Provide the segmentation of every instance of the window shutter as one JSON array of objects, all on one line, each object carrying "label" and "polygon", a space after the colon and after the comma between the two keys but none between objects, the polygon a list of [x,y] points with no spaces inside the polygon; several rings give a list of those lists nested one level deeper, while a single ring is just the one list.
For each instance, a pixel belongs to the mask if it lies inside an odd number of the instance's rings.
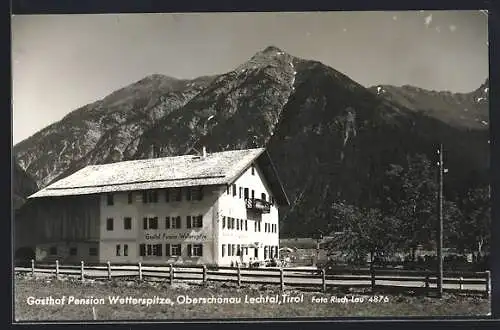
[{"label": "window shutter", "polygon": [[166,256],[170,256],[171,255],[170,252],[170,244],[166,244],[165,246],[166,250],[165,248],[165,254]]},{"label": "window shutter", "polygon": [[186,198],[188,201],[191,200],[191,189],[193,188],[189,187],[186,189]]},{"label": "window shutter", "polygon": [[245,231],[248,231],[248,223],[246,219],[245,222]]},{"label": "window shutter", "polygon": [[203,256],[203,244],[200,244],[199,247],[199,252],[200,250],[199,255],[199,256]]},{"label": "window shutter", "polygon": [[165,219],[165,227],[166,229],[170,229],[170,218],[168,215]]},{"label": "window shutter", "polygon": [[157,247],[157,256],[162,256],[162,250],[163,246],[162,244],[158,244]]},{"label": "window shutter", "polygon": [[185,228],[191,228],[191,216],[187,216],[186,219],[186,223],[187,227]]},{"label": "window shutter", "polygon": [[189,244],[187,246],[187,252],[189,257],[193,256],[192,255],[192,246],[193,245]]},{"label": "window shutter", "polygon": [[203,217],[204,216],[200,215],[198,217],[198,223],[199,227],[203,227]]},{"label": "window shutter", "polygon": [[176,219],[176,224],[177,226],[175,227],[180,228],[181,228],[181,218],[179,215]]},{"label": "window shutter", "polygon": [[143,220],[143,229],[148,229],[148,221],[147,217],[144,217]]},{"label": "window shutter", "polygon": [[140,256],[145,256],[146,249],[145,244],[140,244]]},{"label": "window shutter", "polygon": [[222,218],[222,227],[224,230],[226,223],[226,218],[224,215]]}]

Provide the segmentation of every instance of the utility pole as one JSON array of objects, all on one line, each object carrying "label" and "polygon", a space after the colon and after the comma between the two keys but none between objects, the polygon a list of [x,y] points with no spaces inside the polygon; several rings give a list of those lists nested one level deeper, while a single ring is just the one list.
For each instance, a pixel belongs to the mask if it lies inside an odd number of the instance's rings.
[{"label": "utility pole", "polygon": [[438,152],[437,150],[438,156],[438,199],[437,210],[438,215],[437,236],[437,265],[438,269],[437,278],[437,285],[438,297],[442,299],[443,289],[443,256],[442,252],[443,248],[443,175],[444,171],[443,158],[443,146],[440,142]]}]

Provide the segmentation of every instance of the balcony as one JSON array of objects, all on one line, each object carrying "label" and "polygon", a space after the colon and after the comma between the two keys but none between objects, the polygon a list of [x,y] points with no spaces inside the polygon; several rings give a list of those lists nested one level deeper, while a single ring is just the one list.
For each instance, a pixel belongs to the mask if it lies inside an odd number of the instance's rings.
[{"label": "balcony", "polygon": [[262,213],[270,213],[270,203],[264,200],[260,199],[250,198],[246,198],[245,200],[246,204],[246,208],[249,209]]}]

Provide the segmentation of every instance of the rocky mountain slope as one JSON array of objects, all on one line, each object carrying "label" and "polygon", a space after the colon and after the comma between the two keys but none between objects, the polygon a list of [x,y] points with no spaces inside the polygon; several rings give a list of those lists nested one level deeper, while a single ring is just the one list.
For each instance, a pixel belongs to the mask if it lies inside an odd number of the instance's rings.
[{"label": "rocky mountain slope", "polygon": [[12,184],[13,188],[12,194],[13,193],[12,201],[14,210],[18,210],[24,203],[26,199],[26,197],[32,194],[38,190],[37,183],[13,160],[13,169],[12,176],[13,180]]},{"label": "rocky mountain slope", "polygon": [[[445,143],[449,173],[447,194],[456,194],[472,181],[486,180],[489,150],[487,125],[470,118],[471,125],[459,125],[464,104],[442,108],[435,99],[443,99],[442,104],[452,103],[444,96],[415,97],[421,94],[418,89],[408,87],[398,88],[382,86],[366,89],[341,73],[318,62],[300,59],[272,46],[257,53],[247,62],[225,74],[185,81],[157,75],[148,77],[99,101],[72,112],[63,119],[15,146],[14,151],[17,161],[42,187],[87,165],[121,160],[185,154],[206,147],[210,151],[266,146],[279,172],[292,205],[282,210],[282,233],[305,235],[325,226],[330,220],[328,204],[340,198],[363,204],[368,198],[363,187],[376,184],[389,162],[402,162],[408,153],[422,152],[434,156],[436,140]],[[483,97],[478,107],[466,106],[481,120],[487,120],[487,101],[479,89],[460,98],[465,100]]]},{"label": "rocky mountain slope", "polygon": [[370,88],[374,93],[394,102],[402,105],[407,108],[438,119],[459,128],[470,129],[487,129],[489,122],[488,103],[489,105],[489,82],[488,79],[477,89],[469,93],[454,93],[443,91],[431,91],[407,85],[399,87],[388,85],[382,85],[374,86]]}]

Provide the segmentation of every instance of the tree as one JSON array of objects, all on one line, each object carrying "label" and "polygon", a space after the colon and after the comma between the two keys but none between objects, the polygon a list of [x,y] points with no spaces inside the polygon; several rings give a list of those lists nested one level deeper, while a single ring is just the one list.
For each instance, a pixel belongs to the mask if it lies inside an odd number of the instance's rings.
[{"label": "tree", "polygon": [[395,222],[397,221],[394,217],[386,216],[378,209],[372,208],[361,208],[341,202],[337,202],[331,206],[337,220],[343,228],[342,233],[337,240],[333,241],[329,247],[329,251],[345,251],[351,261],[364,262],[368,254],[370,257],[370,262],[373,263],[374,258],[394,251],[396,239],[398,234],[394,229],[398,227]]},{"label": "tree", "polygon": [[384,197],[380,202],[385,214],[388,214],[398,219],[399,230],[398,244],[401,248],[409,250],[414,262],[416,259],[416,250],[418,245],[429,242],[436,227],[436,216],[437,184],[434,174],[435,170],[425,155],[417,155],[413,156],[408,156],[404,166],[391,164],[386,172],[383,187]]},{"label": "tree", "polygon": [[478,257],[483,255],[485,251],[485,246],[488,245],[491,238],[491,207],[490,190],[488,186],[470,188],[462,202],[462,211],[463,215],[457,229],[458,233],[457,241],[458,245],[461,250],[467,250],[471,251]]}]

